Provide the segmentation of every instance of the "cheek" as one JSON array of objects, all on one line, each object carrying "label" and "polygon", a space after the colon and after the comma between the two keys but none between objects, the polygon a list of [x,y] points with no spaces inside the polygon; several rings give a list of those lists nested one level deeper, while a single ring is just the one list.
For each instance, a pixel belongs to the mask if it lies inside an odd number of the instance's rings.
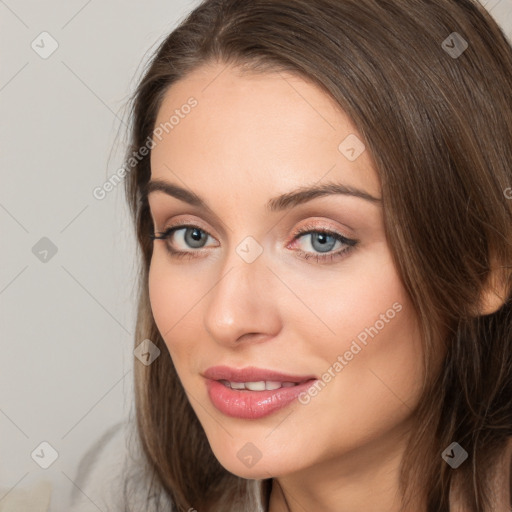
[{"label": "cheek", "polygon": [[[332,439],[332,446],[341,451],[363,445],[387,432],[393,431],[398,432],[402,431],[400,425],[408,419],[418,402],[421,391],[423,375],[423,351],[414,313],[409,302],[403,298],[400,302],[402,308],[388,323],[376,321],[377,317],[369,313],[362,327],[353,328],[349,338],[343,341],[343,347],[333,348],[329,360],[335,360],[341,354],[340,370],[336,377],[310,402],[308,415],[312,417],[323,414],[325,419],[324,439]],[[322,450],[327,447],[319,442],[316,450]]]},{"label": "cheek", "polygon": [[196,304],[204,293],[199,287],[198,280],[188,276],[187,272],[169,263],[162,249],[154,252],[149,271],[148,282],[149,297],[153,315],[156,325],[172,355],[179,348],[179,344],[173,340],[184,338],[193,339],[192,335],[187,336],[188,331],[192,334],[193,328],[197,329],[197,318],[193,319]]},{"label": "cheek", "polygon": [[173,292],[176,288],[176,284],[172,282],[169,272],[163,271],[162,265],[159,262],[159,258],[154,252],[149,270],[148,285],[150,304],[155,322],[162,336],[172,328],[173,324],[173,320],[175,321],[177,301],[177,294]]},{"label": "cheek", "polygon": [[[303,402],[310,410],[311,417],[327,414],[332,417],[333,425],[343,424],[349,432],[352,427],[360,432],[360,428],[377,431],[387,423],[395,421],[404,413],[408,413],[415,403],[419,394],[423,375],[423,352],[416,314],[392,261],[391,255],[383,245],[383,250],[370,253],[347,266],[343,274],[316,288],[309,282],[302,281],[302,293],[308,297],[308,303],[325,325],[329,327],[331,334],[319,336],[318,322],[302,323],[300,327],[302,337],[310,341],[307,352],[308,360],[314,361],[313,369],[321,379],[318,389],[303,398]],[[360,433],[352,432],[357,437]],[[320,332],[325,333],[323,326]]]},{"label": "cheek", "polygon": [[[362,350],[356,359],[362,359],[372,340],[380,340],[379,347],[384,349],[382,356],[400,346],[401,340],[410,337],[414,326],[414,312],[399,276],[393,264],[391,255],[386,244],[382,242],[354,256],[338,269],[323,274],[320,279],[318,271],[294,276],[291,272],[286,279],[298,296],[303,298],[305,303],[314,315],[307,314],[306,322],[304,318],[307,312],[302,304],[286,308],[286,322],[290,325],[300,326],[301,334],[300,338],[309,340],[311,349],[326,362],[336,360],[336,356],[350,349],[354,339],[358,342]],[[387,340],[395,339],[391,347],[385,347]]]}]

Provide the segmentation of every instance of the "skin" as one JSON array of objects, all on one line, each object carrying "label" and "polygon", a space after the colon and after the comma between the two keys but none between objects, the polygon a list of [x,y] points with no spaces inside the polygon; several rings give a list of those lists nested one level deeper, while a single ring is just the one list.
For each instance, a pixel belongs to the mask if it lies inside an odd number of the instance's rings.
[{"label": "skin", "polygon": [[[214,454],[228,471],[249,479],[275,477],[269,511],[398,512],[398,469],[408,435],[411,414],[418,401],[422,377],[422,350],[416,316],[395,267],[384,231],[382,204],[346,195],[326,195],[283,212],[267,212],[264,206],[269,199],[302,186],[334,181],[359,188],[380,199],[380,181],[368,150],[352,162],[337,147],[350,133],[362,138],[350,120],[328,96],[316,86],[293,74],[241,74],[238,69],[217,64],[201,67],[167,90],[156,124],[164,122],[193,95],[199,104],[154,147],[151,154],[152,179],[160,179],[189,188],[205,200],[211,211],[203,210],[158,191],[150,194],[149,202],[156,232],[163,232],[173,223],[191,223],[210,234],[197,258],[174,259],[166,250],[166,243],[181,251],[199,252],[184,241],[185,230],[178,231],[172,240],[155,240],[149,276],[150,300],[156,324],[165,341],[192,406],[205,431]],[[306,406],[295,401],[291,405],[257,421],[224,416],[210,403],[202,373],[210,366],[222,364],[238,368],[253,366],[294,374],[322,376],[349,347],[357,335],[374,324],[396,302],[403,307]],[[358,244],[341,258],[323,264],[300,256],[298,249],[313,255],[322,254],[307,234],[294,241],[294,230],[310,224],[358,240]],[[256,239],[264,251],[253,263],[244,262],[235,249],[248,235]],[[236,455],[247,442],[254,444],[263,457],[249,469]],[[427,511],[420,500],[410,510]],[[344,247],[338,241],[331,253]]]}]

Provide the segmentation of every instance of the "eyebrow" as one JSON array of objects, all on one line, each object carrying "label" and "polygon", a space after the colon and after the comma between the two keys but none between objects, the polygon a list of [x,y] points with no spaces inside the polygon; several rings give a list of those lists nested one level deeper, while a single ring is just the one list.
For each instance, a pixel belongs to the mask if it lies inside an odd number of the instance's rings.
[{"label": "eyebrow", "polygon": [[[374,203],[380,203],[381,199],[377,198],[358,188],[333,182],[324,183],[324,184],[300,188],[273,198],[268,201],[266,207],[268,211],[273,212],[285,210],[319,197],[330,195],[338,194],[356,197]],[[143,190],[141,200],[145,200],[153,192],[159,191],[197,207],[210,210],[205,201],[195,193],[190,191],[175,184],[159,179],[148,181]]]}]

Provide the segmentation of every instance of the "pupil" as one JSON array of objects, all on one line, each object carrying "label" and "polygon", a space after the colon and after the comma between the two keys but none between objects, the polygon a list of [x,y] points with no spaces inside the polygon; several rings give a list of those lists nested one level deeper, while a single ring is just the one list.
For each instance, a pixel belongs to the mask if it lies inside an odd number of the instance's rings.
[{"label": "pupil", "polygon": [[190,247],[198,248],[202,246],[204,241],[203,233],[201,229],[195,228],[187,228],[185,238]]},{"label": "pupil", "polygon": [[[327,252],[331,250],[334,246],[336,242],[335,238],[333,236],[323,233],[314,233],[313,236],[312,244],[315,249],[320,252]],[[316,245],[317,242],[320,242],[320,246],[318,248]],[[327,238],[331,239],[330,243],[328,242]]]}]

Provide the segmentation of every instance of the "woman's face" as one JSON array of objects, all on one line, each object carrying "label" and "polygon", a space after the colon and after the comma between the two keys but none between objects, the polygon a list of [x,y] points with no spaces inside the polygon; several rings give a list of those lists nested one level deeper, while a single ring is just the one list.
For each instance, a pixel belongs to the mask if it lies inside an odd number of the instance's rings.
[{"label": "woman's face", "polygon": [[[221,64],[196,70],[167,91],[156,122],[157,134],[151,154],[151,179],[179,187],[201,199],[203,205],[182,193],[173,195],[157,189],[148,194],[156,233],[179,226],[167,240],[155,240],[149,276],[150,300],[156,324],[168,348],[185,391],[218,460],[230,472],[250,479],[278,476],[350,460],[351,468],[397,452],[420,392],[423,356],[415,314],[392,260],[384,229],[379,180],[374,164],[352,122],[322,90],[292,74],[244,75]],[[294,194],[311,187],[326,187],[323,194]]]}]

